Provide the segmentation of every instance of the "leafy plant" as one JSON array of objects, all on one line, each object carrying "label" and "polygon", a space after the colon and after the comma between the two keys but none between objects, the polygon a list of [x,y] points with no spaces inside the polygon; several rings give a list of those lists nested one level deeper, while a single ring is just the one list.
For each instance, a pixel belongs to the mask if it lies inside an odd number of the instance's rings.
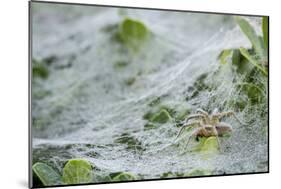
[{"label": "leafy plant", "polygon": [[[236,17],[236,21],[239,26],[241,30],[246,36],[248,38],[252,45],[252,49],[247,49],[243,47],[241,47],[238,49],[226,49],[221,52],[219,56],[220,61],[223,65],[230,61],[231,62],[238,67],[239,71],[244,70],[248,71],[251,70],[249,66],[247,66],[247,62],[251,64],[255,68],[259,70],[263,74],[266,76],[268,75],[268,69],[267,71],[268,61],[268,17],[263,17],[262,22],[262,26],[263,36],[258,36],[254,29],[248,21],[240,17]],[[242,61],[245,59],[247,61]]]},{"label": "leafy plant", "polygon": [[136,138],[127,133],[124,133],[114,141],[115,143],[124,144],[128,146],[126,148],[129,150],[139,150],[141,151],[145,149],[142,147],[142,143]]},{"label": "leafy plant", "polygon": [[207,152],[208,154],[213,153],[214,153],[218,152],[219,146],[218,142],[217,141],[216,137],[200,137],[199,139],[199,143],[197,144],[193,150],[193,151],[202,152]]},{"label": "leafy plant", "polygon": [[32,61],[32,77],[34,78],[38,77],[39,78],[46,79],[48,77],[49,73],[48,69],[44,62],[40,62],[34,59]]},{"label": "leafy plant", "polygon": [[126,172],[121,172],[119,173],[114,175],[112,179],[110,180],[115,181],[125,181],[136,180],[136,178],[133,174]]},{"label": "leafy plant", "polygon": [[267,51],[268,49],[268,39],[269,23],[269,17],[263,17],[262,24],[263,37],[264,41],[264,46],[266,49]]},{"label": "leafy plant", "polygon": [[74,184],[87,183],[91,182],[93,177],[92,172],[92,165],[87,161],[83,159],[70,159],[66,164],[63,169],[63,172],[62,179],[65,184]]},{"label": "leafy plant", "polygon": [[253,64],[256,68],[260,70],[264,75],[267,75],[268,74],[266,69],[255,59],[256,58],[252,56],[245,48],[242,47],[239,49],[242,55],[247,59],[248,59],[249,63]]},{"label": "leafy plant", "polygon": [[91,163],[86,160],[82,159],[70,159],[66,164],[63,169],[63,173],[62,176],[49,166],[47,164],[39,162],[35,163],[32,167],[32,169],[35,174],[39,179],[40,182],[45,186],[57,185],[70,184],[74,184],[87,183],[92,182],[93,178],[92,170],[93,168],[91,164]]},{"label": "leafy plant", "polygon": [[212,171],[205,169],[195,169],[193,170],[189,173],[183,175],[189,177],[196,176],[211,175],[212,173]]},{"label": "leafy plant", "polygon": [[259,37],[256,33],[253,27],[244,19],[240,17],[236,17],[236,20],[240,28],[250,41],[257,54],[261,59],[265,58],[265,50],[263,46],[263,41],[261,41]]},{"label": "leafy plant", "polygon": [[119,35],[122,41],[129,47],[133,48],[134,50],[138,50],[138,49],[142,43],[146,40],[149,35],[150,32],[149,31],[144,24],[140,21],[129,18],[125,18],[119,25]]},{"label": "leafy plant", "polygon": [[219,148],[219,145],[217,140],[216,137],[210,137],[202,139],[200,146],[200,151],[206,151],[211,152],[209,151],[216,152],[217,152]]},{"label": "leafy plant", "polygon": [[162,124],[167,122],[171,120],[172,119],[169,113],[166,109],[162,109],[160,112],[152,116],[151,121],[151,122],[156,123],[160,123]]},{"label": "leafy plant", "polygon": [[243,18],[239,17],[236,17],[236,21],[242,31],[252,44],[252,47],[248,49],[244,47],[241,47],[237,49],[226,49],[221,52],[219,56],[219,59],[222,65],[229,63],[231,63],[235,71],[240,74],[243,75],[243,79],[237,84],[236,88],[242,98],[237,99],[229,101],[229,105],[236,109],[243,110],[249,102],[253,105],[254,104],[260,104],[265,101],[267,92],[266,93],[267,87],[266,76],[268,76],[268,17],[262,17],[262,36],[258,35],[255,30],[249,22]]},{"label": "leafy plant", "polygon": [[32,167],[32,169],[36,176],[37,176],[44,186],[46,186],[57,185],[62,184],[61,177],[55,170],[46,164],[45,163],[37,162]]}]

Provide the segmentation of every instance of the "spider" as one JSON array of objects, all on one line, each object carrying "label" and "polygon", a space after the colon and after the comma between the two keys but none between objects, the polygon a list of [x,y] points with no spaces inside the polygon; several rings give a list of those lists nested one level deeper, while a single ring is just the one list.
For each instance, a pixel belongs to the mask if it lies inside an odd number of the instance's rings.
[{"label": "spider", "polygon": [[[234,116],[234,117],[241,125],[245,124],[241,122],[238,118],[233,111],[221,112],[220,114],[216,108],[210,116],[207,111],[205,111],[201,109],[197,109],[196,113],[189,116],[184,120],[184,124],[180,131],[179,132],[176,138],[177,138],[182,134],[183,130],[189,126],[199,126],[192,134],[189,138],[187,142],[186,146],[188,146],[190,139],[196,137],[196,139],[199,137],[208,137],[215,136],[217,140],[219,149],[220,149],[220,145],[219,136],[223,136],[223,135],[232,131],[232,126],[226,123],[220,121],[220,119],[224,118],[225,117]],[[193,119],[197,119],[195,121],[189,122],[188,121]]]}]

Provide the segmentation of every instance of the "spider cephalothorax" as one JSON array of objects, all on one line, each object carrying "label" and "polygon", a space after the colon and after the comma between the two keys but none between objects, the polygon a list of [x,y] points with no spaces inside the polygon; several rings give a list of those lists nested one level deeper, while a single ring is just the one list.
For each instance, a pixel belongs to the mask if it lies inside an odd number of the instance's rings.
[{"label": "spider cephalothorax", "polygon": [[[227,117],[232,116],[241,124],[243,124],[237,117],[233,111],[221,112],[216,111],[218,110],[214,110],[212,114],[209,114],[205,111],[201,109],[197,109],[196,113],[189,116],[184,120],[184,123],[182,127],[177,136],[177,137],[180,136],[184,129],[188,127],[189,126],[198,126],[198,127],[192,134],[189,138],[186,145],[188,145],[189,142],[191,138],[196,137],[209,137],[213,136],[217,138],[218,145],[220,149],[220,142],[218,137],[228,133],[232,131],[232,127],[228,124],[220,121],[223,117]],[[195,120],[190,122],[189,120]]]}]

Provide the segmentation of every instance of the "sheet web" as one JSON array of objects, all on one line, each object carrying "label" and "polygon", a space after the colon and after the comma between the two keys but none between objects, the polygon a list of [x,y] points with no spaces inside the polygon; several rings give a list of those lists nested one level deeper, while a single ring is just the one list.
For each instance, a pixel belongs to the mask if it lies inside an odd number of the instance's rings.
[{"label": "sheet web", "polygon": [[[33,93],[39,90],[50,91],[46,97],[39,99],[34,99],[32,104],[33,128],[33,161],[47,162],[60,172],[67,160],[71,158],[85,158],[95,165],[95,174],[104,176],[110,173],[123,171],[132,173],[143,179],[160,178],[164,173],[185,174],[195,170],[210,170],[214,174],[254,172],[267,170],[267,103],[266,99],[254,105],[245,96],[241,95],[242,88],[238,86],[244,81],[243,75],[236,74],[231,64],[221,65],[217,57],[223,49],[242,47],[250,47],[249,42],[232,20],[224,16],[212,15],[206,19],[206,15],[186,13],[172,13],[138,10],[126,12],[128,16],[142,20],[150,29],[154,33],[151,39],[136,55],[124,50],[123,46],[111,40],[115,31],[110,31],[103,29],[120,22],[120,15],[116,9],[100,9],[79,14],[73,10],[76,14],[71,23],[65,22],[64,14],[58,16],[64,19],[53,20],[53,29],[46,28],[39,19],[52,20],[49,16],[54,13],[42,5],[38,9],[45,10],[35,14],[34,47],[33,58],[42,59],[49,56],[56,56],[58,60],[51,65],[49,78],[33,86]],[[242,110],[235,109],[237,116],[248,125],[240,125],[232,118],[227,118],[223,120],[232,125],[233,131],[230,137],[221,139],[222,147],[222,152],[207,158],[202,158],[202,154],[186,150],[184,145],[191,132],[187,132],[176,141],[175,138],[180,128],[176,124],[175,119],[151,129],[144,129],[148,121],[143,118],[146,113],[162,106],[169,107],[174,110],[188,109],[192,114],[198,107],[210,112],[216,108],[220,111],[234,110],[233,102],[243,100],[247,102]],[[75,55],[71,68],[57,69],[63,63]],[[125,67],[119,68],[115,66],[117,61],[128,63]],[[254,24],[259,28],[259,20],[251,19]],[[159,104],[151,105],[156,99],[160,99]],[[133,84],[128,84],[129,80],[133,80]],[[196,81],[199,88],[196,93]],[[67,11],[61,7],[60,12]],[[165,19],[158,19],[166,15]],[[178,27],[171,27],[174,23]]]}]

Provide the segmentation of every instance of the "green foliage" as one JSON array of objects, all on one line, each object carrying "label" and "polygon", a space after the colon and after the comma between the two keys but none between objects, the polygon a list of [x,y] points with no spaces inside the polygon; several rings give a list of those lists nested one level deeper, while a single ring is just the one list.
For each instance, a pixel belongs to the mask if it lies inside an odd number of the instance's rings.
[{"label": "green foliage", "polygon": [[165,107],[160,107],[160,109],[156,111],[148,111],[145,115],[144,113],[143,119],[147,120],[152,123],[158,123],[162,124],[166,123],[172,119],[170,111],[172,111],[169,108]]},{"label": "green foliage", "polygon": [[34,78],[38,77],[39,78],[46,79],[48,77],[49,73],[47,66],[43,63],[45,62],[40,62],[33,59],[32,62],[32,77]]},{"label": "green foliage", "polygon": [[216,137],[207,137],[209,138],[205,138],[204,141],[202,141],[200,148],[201,151],[210,151],[217,152],[219,148],[219,145],[217,140]]},{"label": "green foliage", "polygon": [[161,100],[161,97],[157,97],[151,101],[148,105],[152,107],[157,105],[160,104]]},{"label": "green foliage", "polygon": [[151,122],[156,123],[162,123],[160,124],[166,123],[172,119],[169,113],[166,109],[162,109],[159,113],[155,114],[151,119]]},{"label": "green foliage", "polygon": [[186,118],[189,113],[190,115],[190,110],[183,106],[175,105],[171,106],[160,104],[162,98],[158,97],[157,97],[148,104],[151,108],[148,112],[143,115],[143,119],[147,120],[148,122],[144,125],[144,129],[147,130],[153,129],[157,128],[163,124],[167,123],[172,121],[172,120],[176,122],[176,126],[180,126],[182,125],[182,121]]},{"label": "green foliage", "polygon": [[266,49],[267,51],[268,47],[268,39],[269,23],[269,17],[263,17],[262,22],[263,40],[264,38],[264,46]]},{"label": "green foliage", "polygon": [[184,109],[177,111],[176,115],[174,117],[176,122],[180,122],[184,121],[184,119],[192,112],[188,109]]},{"label": "green foliage", "polygon": [[158,125],[148,122],[148,124],[147,122],[144,126],[144,129],[147,130],[153,129],[158,127]]},{"label": "green foliage", "polygon": [[149,111],[143,116],[143,120],[144,119],[149,121],[144,125],[144,129],[147,130],[153,129],[158,127],[162,124],[166,123],[172,120],[172,117],[170,112],[173,111],[170,108],[161,106],[157,111]]},{"label": "green foliage", "polygon": [[63,174],[62,178],[64,183],[67,184],[76,184],[87,183],[92,182],[93,177],[92,170],[93,169],[91,163],[86,160],[82,159],[70,159],[66,164],[63,169]]},{"label": "green foliage", "polygon": [[154,115],[156,113],[151,112],[153,111],[149,111],[143,115],[143,119],[146,120],[151,120],[151,119]]},{"label": "green foliage", "polygon": [[174,174],[175,173],[170,172],[166,172],[162,174],[161,174],[160,178],[172,178],[177,176]]},{"label": "green foliage", "polygon": [[232,63],[235,65],[239,65],[239,64],[242,59],[240,52],[238,49],[233,49],[232,52]]},{"label": "green foliage", "polygon": [[142,43],[146,40],[149,35],[149,31],[143,23],[137,20],[134,20],[130,18],[125,18],[119,25],[119,35],[121,39],[127,46],[132,48],[135,50],[137,50]]},{"label": "green foliage", "polygon": [[225,50],[223,50],[219,56],[219,58],[222,64],[227,64],[229,56],[231,55],[232,51],[233,50],[227,49]]},{"label": "green foliage", "polygon": [[262,98],[265,98],[264,90],[259,86],[256,84],[249,83],[245,82],[246,83],[242,83],[238,85],[240,86],[242,91],[248,96],[251,103],[260,103]]},{"label": "green foliage", "polygon": [[32,169],[35,174],[39,179],[41,183],[45,186],[58,185],[62,183],[61,180],[61,176],[49,166],[47,164],[38,162],[32,166]]},{"label": "green foliage", "polygon": [[160,175],[160,178],[173,178],[182,177],[185,175],[182,173],[176,172],[172,172],[170,170],[169,172],[165,172]]},{"label": "green foliage", "polygon": [[[247,74],[248,73],[254,68],[258,69],[260,71],[266,76],[268,75],[266,65],[267,67],[267,61],[268,57],[267,53],[268,43],[268,21],[267,17],[264,17],[263,20],[262,31],[263,29],[263,37],[257,35],[253,27],[244,19],[240,17],[236,17],[236,21],[245,35],[246,35],[250,42],[251,42],[253,49],[246,49],[242,47],[238,49],[227,49],[222,51],[219,56],[219,59],[222,64],[225,64],[230,61],[232,64],[237,66],[237,71],[241,73]],[[252,66],[252,67],[248,65],[249,62]]]},{"label": "green foliage", "polygon": [[246,48],[241,47],[240,49],[239,49],[241,53],[249,62],[250,63],[252,64],[258,69],[266,76],[268,75],[267,71],[254,57],[250,55]]},{"label": "green foliage", "polygon": [[126,144],[127,146],[126,148],[129,150],[139,150],[143,151],[144,150],[140,141],[133,136],[131,136],[131,135],[127,133],[122,133],[124,134],[120,134],[122,135],[113,142],[121,144]]},{"label": "green foliage", "polygon": [[261,59],[263,59],[265,56],[265,49],[263,47],[263,43],[261,43],[261,42],[258,35],[256,33],[253,27],[244,19],[240,17],[236,17],[236,20],[239,25],[241,29],[248,38],[250,41],[257,54],[258,54]]},{"label": "green foliage", "polygon": [[265,79],[268,75],[268,17],[263,17],[262,28],[263,36],[258,36],[253,27],[244,18],[238,17],[235,19],[243,32],[247,37],[252,44],[252,48],[248,49],[241,47],[238,49],[229,49],[223,50],[220,54],[218,58],[222,64],[231,63],[236,72],[244,76],[242,83],[238,83],[236,88],[239,93],[241,98],[234,100],[232,99],[228,102],[230,106],[241,111],[244,109],[249,102],[253,105],[261,103],[266,97],[266,84]]},{"label": "green foliage", "polygon": [[189,173],[183,175],[189,177],[198,176],[202,176],[211,175],[212,173],[212,171],[205,169],[195,169],[193,170]]},{"label": "green foliage", "polygon": [[200,92],[205,91],[210,91],[214,89],[210,84],[209,86],[206,82],[206,78],[207,80],[208,74],[206,73],[204,73],[200,75],[195,79],[195,81],[192,86],[188,87],[187,92],[188,96],[186,96],[186,99],[187,101],[194,98],[199,95]]},{"label": "green foliage", "polygon": [[200,137],[199,140],[199,144],[195,147],[194,151],[204,152],[211,153],[217,153],[219,149],[219,145],[217,141],[216,137]]},{"label": "green foliage", "polygon": [[110,176],[114,177],[110,180],[115,181],[117,182],[118,181],[127,181],[136,180],[136,178],[133,174],[126,172],[120,172],[118,173],[117,173],[113,175]]}]

